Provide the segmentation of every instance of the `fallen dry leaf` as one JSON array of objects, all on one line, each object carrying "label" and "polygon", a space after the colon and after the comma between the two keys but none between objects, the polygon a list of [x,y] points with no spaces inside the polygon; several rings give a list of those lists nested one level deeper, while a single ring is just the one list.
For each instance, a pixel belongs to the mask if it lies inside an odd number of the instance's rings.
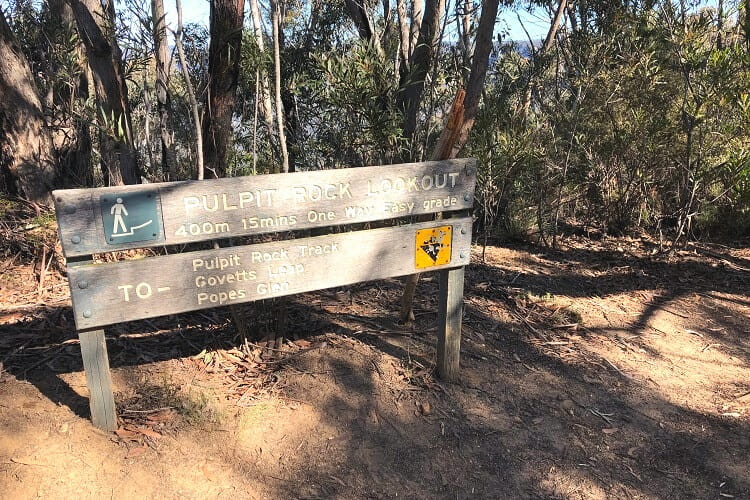
[{"label": "fallen dry leaf", "polygon": [[137,439],[138,435],[137,433],[123,428],[120,428],[115,431],[115,433],[120,439],[127,440],[133,440]]},{"label": "fallen dry leaf", "polygon": [[147,417],[148,420],[154,422],[165,422],[172,421],[175,417],[175,412],[171,410],[164,410],[157,413],[152,414]]},{"label": "fallen dry leaf", "polygon": [[150,429],[143,427],[138,427],[138,432],[148,437],[150,437],[154,439],[160,439],[164,436]]},{"label": "fallen dry leaf", "polygon": [[132,448],[127,452],[126,458],[135,458],[145,453],[145,451],[149,448],[146,446],[140,446]]}]

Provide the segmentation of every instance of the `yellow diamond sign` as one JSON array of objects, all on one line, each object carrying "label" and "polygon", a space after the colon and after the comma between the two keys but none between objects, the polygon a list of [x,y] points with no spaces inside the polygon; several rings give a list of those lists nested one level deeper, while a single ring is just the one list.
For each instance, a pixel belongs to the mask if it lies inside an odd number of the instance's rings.
[{"label": "yellow diamond sign", "polygon": [[451,258],[452,226],[443,226],[435,228],[419,230],[416,233],[416,245],[415,264],[416,268],[421,269],[442,265],[450,263]]}]

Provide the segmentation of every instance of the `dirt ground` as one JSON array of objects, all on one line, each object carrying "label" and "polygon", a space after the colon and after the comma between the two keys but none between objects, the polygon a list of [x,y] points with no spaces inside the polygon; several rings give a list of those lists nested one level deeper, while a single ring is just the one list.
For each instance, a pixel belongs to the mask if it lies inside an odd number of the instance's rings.
[{"label": "dirt ground", "polygon": [[398,279],[296,296],[290,300],[290,343],[272,359],[260,357],[258,348],[234,338],[226,309],[132,323],[106,330],[121,425],[116,434],[97,431],[88,420],[88,396],[64,278],[48,262],[25,262],[6,250],[0,273],[0,497],[9,498],[489,498],[750,498],[750,249],[699,245],[670,258],[655,254],[648,239],[590,240],[569,236],[560,250],[520,247],[476,247],[467,274],[460,383],[447,385],[434,377],[436,280],[428,275],[420,285],[414,328],[407,330],[393,325],[401,288]]}]

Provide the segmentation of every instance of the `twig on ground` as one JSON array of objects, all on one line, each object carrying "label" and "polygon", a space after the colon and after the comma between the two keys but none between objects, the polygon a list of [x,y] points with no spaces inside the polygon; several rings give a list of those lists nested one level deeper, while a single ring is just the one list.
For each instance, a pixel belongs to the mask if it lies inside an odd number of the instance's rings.
[{"label": "twig on ground", "polygon": [[166,407],[165,407],[147,410],[139,410],[123,409],[122,412],[125,413],[131,413],[146,414],[155,413],[168,410],[175,409],[175,407],[170,406]]},{"label": "twig on ground", "polygon": [[27,373],[50,360],[57,355],[57,351],[63,350],[65,346],[59,345],[52,349],[54,352],[42,358],[42,359],[28,367],[25,368],[23,372],[23,377],[25,378]]},{"label": "twig on ground", "polygon": [[661,309],[667,312],[685,319],[690,319],[690,316],[680,312],[678,312],[666,307],[661,307]]},{"label": "twig on ground", "polygon": [[24,343],[20,346],[19,346],[14,349],[7,355],[1,359],[0,360],[0,365],[4,365],[6,361],[10,360],[9,359],[28,346],[34,339],[29,339]]},{"label": "twig on ground", "polygon": [[322,343],[321,345],[308,348],[292,354],[288,355],[281,359],[269,361],[258,360],[253,362],[258,364],[271,365],[282,364],[294,358],[301,356],[301,355],[313,350],[320,349],[323,345]]},{"label": "twig on ground", "polygon": [[603,413],[593,408],[588,408],[589,412],[598,417],[602,418],[608,425],[612,425],[613,423],[611,419],[608,417],[613,417],[615,413]]},{"label": "twig on ground", "polygon": [[602,359],[608,363],[615,371],[624,377],[630,380],[633,380],[633,377],[625,373],[606,358],[602,357]]},{"label": "twig on ground", "polygon": [[29,304],[24,304],[4,306],[0,309],[0,314],[12,312],[21,310],[25,310],[41,308],[54,308],[62,306],[66,306],[70,305],[70,301],[69,300],[65,301],[61,301],[49,303],[41,302]]}]

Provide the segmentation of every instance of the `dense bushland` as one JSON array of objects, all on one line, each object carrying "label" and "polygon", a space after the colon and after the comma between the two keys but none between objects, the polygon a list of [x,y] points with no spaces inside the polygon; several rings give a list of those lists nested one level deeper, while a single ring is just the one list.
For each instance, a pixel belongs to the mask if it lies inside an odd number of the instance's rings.
[{"label": "dense bushland", "polygon": [[[501,2],[500,12],[526,8],[550,19],[550,30],[542,40],[511,40],[493,20],[499,2],[315,2],[213,0],[210,26],[165,24],[162,0],[128,0],[124,3],[3,1],[2,45],[18,58],[0,61],[0,80],[8,98],[0,106],[2,191],[42,203],[49,188],[333,168],[436,158],[436,147],[459,89],[467,89],[463,128],[449,154],[478,157],[481,165],[477,213],[479,228],[489,236],[522,237],[553,245],[565,227],[618,235],[644,229],[671,244],[702,237],[738,237],[750,233],[750,31],[747,2],[720,1],[714,4],[660,1]],[[18,145],[33,138],[35,148],[27,153]],[[21,98],[29,113],[17,112]],[[481,65],[487,43],[486,75]],[[18,82],[19,73],[34,81]],[[184,63],[177,55],[182,44]]]}]

